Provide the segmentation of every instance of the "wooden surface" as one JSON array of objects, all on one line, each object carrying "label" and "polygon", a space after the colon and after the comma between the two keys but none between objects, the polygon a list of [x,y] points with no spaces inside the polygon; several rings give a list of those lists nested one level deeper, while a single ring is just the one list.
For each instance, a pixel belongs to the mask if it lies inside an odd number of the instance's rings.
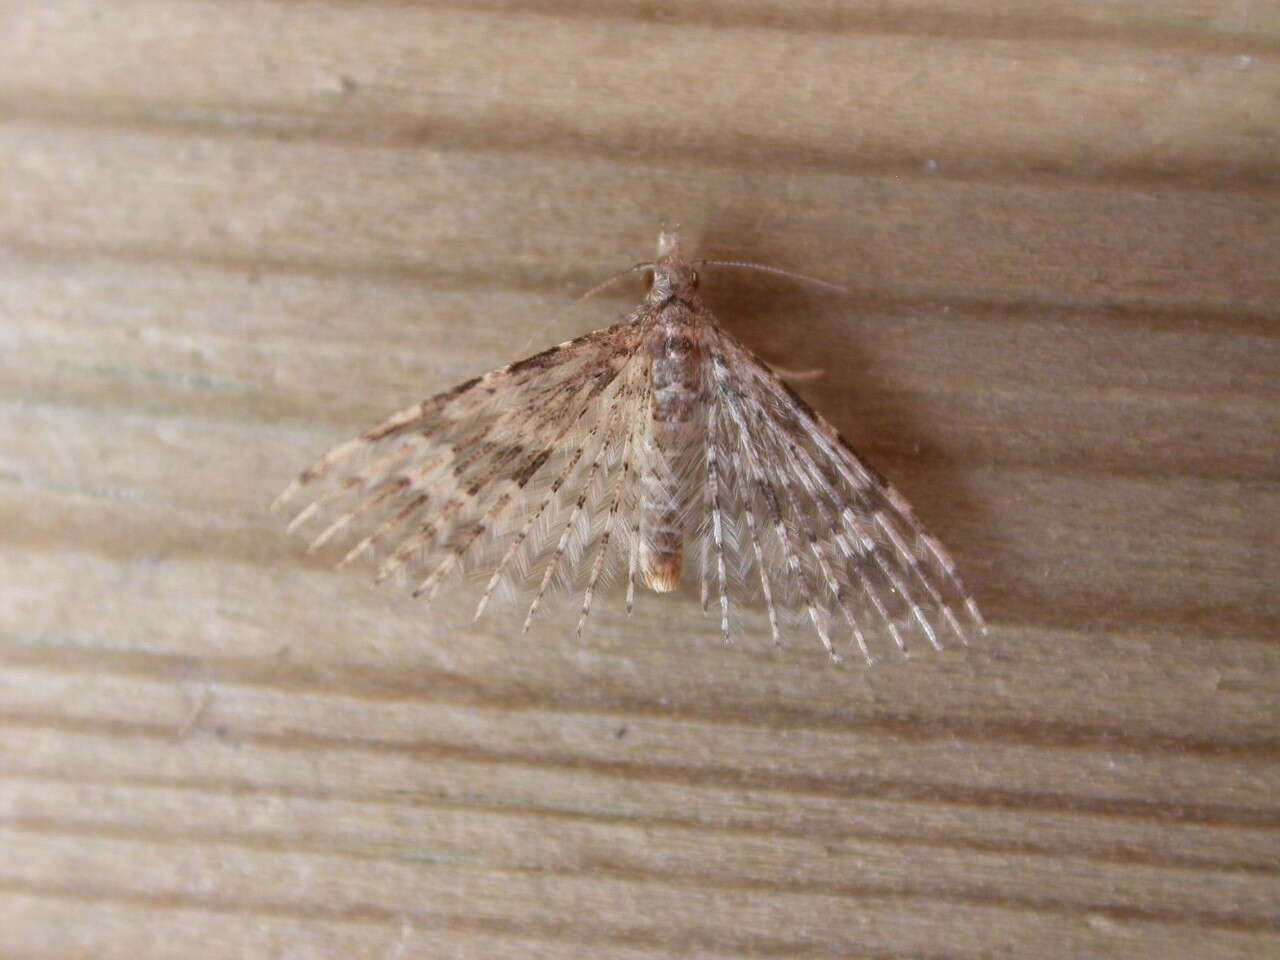
[{"label": "wooden surface", "polygon": [[[1280,9],[1275,2],[892,1],[861,5],[816,0],[395,2],[3,0],[0,5],[0,952],[5,957],[580,958],[1255,958],[1280,956],[1280,567],[1280,338]],[[410,401],[614,317],[633,289],[560,313],[577,291],[646,256],[663,221],[679,221],[702,254],[763,261],[848,284],[848,299],[736,271],[709,274],[704,285],[727,325],[773,363],[826,373],[801,391],[899,486],[953,553],[994,627],[980,647],[875,667],[833,668],[811,637],[776,652],[760,628],[727,650],[691,599],[648,597],[629,622],[610,593],[584,642],[554,619],[520,639],[513,611],[470,624],[452,597],[436,612],[308,559],[265,508],[288,478],[328,446]]]}]

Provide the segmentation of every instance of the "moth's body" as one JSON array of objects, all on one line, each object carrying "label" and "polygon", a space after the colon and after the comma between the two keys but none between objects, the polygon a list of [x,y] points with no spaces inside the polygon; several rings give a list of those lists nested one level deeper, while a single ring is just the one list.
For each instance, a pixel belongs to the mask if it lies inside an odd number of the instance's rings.
[{"label": "moth's body", "polygon": [[675,235],[664,232],[660,236],[652,283],[646,301],[650,310],[640,322],[645,325],[641,346],[649,366],[651,439],[655,454],[642,480],[640,569],[644,585],[657,592],[675,591],[681,579],[684,541],[680,476],[686,451],[698,443],[704,376],[700,329],[710,321],[697,295],[697,276],[691,265],[680,258]]},{"label": "moth's body", "polygon": [[810,623],[834,660],[832,632],[843,621],[865,658],[872,660],[867,634],[882,630],[904,654],[912,630],[940,649],[942,631],[966,639],[957,612],[964,611],[979,631],[983,620],[941,545],[925,532],[904,499],[745,346],[719,326],[698,298],[696,265],[681,256],[675,232],[663,231],[654,262],[641,265],[652,277],[645,300],[623,321],[550,348],[407,407],[355,440],[340,445],[299,476],[278,500],[281,504],[309,485],[328,484],[292,519],[290,530],[316,519],[328,524],[312,535],[311,549],[346,540],[342,563],[364,556],[379,557],[378,579],[408,572],[417,580],[415,595],[431,598],[447,577],[471,570],[489,576],[476,616],[493,597],[531,592],[526,630],[545,595],[557,588],[582,589],[580,633],[598,585],[620,570],[626,581],[629,613],[636,583],[665,595],[696,576],[704,609],[717,597],[723,636],[730,637],[731,603],[764,606],[775,641],[799,621]]}]

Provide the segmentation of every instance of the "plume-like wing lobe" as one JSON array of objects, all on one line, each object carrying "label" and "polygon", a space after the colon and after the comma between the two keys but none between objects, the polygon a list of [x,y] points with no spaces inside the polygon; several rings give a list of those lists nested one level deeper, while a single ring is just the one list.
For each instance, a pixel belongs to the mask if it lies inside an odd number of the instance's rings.
[{"label": "plume-like wing lobe", "polygon": [[714,450],[704,484],[727,504],[717,524],[704,525],[703,548],[718,556],[725,541],[736,546],[737,556],[725,565],[745,599],[757,593],[766,605],[776,638],[787,624],[808,621],[831,654],[838,657],[839,638],[846,635],[867,659],[873,659],[872,639],[887,636],[902,653],[920,639],[939,649],[947,640],[964,642],[984,624],[941,544],[925,532],[903,497],[852,450],[833,429],[741,343],[718,327],[709,328],[708,448]]},{"label": "plume-like wing lobe", "polygon": [[[612,527],[621,527],[636,494],[625,477],[634,473],[644,445],[633,435],[644,423],[645,374],[636,352],[638,325],[631,321],[568,342],[478,378],[405,409],[354,440],[336,447],[298,477],[277,502],[296,510],[289,529],[305,534],[314,550],[332,551],[344,563],[366,558],[375,564],[379,581],[393,576],[411,583],[416,594],[430,597],[450,576],[467,571],[489,575],[483,603],[495,593],[507,594],[533,583],[535,596],[574,581],[586,548],[606,538],[616,551],[628,545],[627,531],[611,532],[600,517],[612,514]],[[606,572],[602,562],[594,580]]]},{"label": "plume-like wing lobe", "polygon": [[925,532],[906,502],[767,366],[720,326],[700,302],[694,265],[681,257],[675,234],[662,233],[646,299],[625,321],[518,361],[400,411],[360,437],[336,447],[300,475],[277,502],[296,510],[289,526],[344,563],[366,558],[376,565],[378,579],[404,579],[428,601],[448,579],[472,572],[483,580],[477,615],[496,599],[527,600],[526,629],[549,595],[564,588],[580,592],[579,634],[602,583],[623,578],[630,613],[637,585],[663,594],[696,581],[704,609],[717,615],[726,640],[741,607],[763,604],[775,639],[812,629],[833,659],[855,648],[870,662],[886,646],[904,653],[923,643],[938,648],[983,629],[981,616],[941,544]]}]

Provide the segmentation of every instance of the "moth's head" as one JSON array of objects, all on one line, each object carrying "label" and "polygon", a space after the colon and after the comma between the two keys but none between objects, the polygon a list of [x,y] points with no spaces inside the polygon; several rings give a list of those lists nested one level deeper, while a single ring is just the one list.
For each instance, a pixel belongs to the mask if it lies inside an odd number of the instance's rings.
[{"label": "moth's head", "polygon": [[673,295],[691,300],[698,285],[698,276],[692,265],[681,256],[678,227],[664,228],[659,233],[656,258],[652,265],[649,280],[650,285],[648,298],[651,303],[661,303]]}]

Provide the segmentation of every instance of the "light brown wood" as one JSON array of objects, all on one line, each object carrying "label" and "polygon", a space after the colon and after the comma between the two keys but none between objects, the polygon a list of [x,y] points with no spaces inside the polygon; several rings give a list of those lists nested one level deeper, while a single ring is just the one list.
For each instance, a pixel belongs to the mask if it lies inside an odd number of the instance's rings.
[{"label": "light brown wood", "polygon": [[[266,0],[6,0],[0,13],[0,956],[25,957],[825,958],[829,957],[1260,958],[1280,954],[1280,536],[1280,273],[1280,9],[1273,3],[1126,3],[765,0],[433,3]],[[625,306],[626,290],[563,313],[577,291],[649,254],[661,222],[678,221],[703,255],[764,261],[849,285],[848,299],[737,271],[708,272],[704,287],[725,324],[775,364],[825,373],[799,390],[895,482],[954,554],[994,628],[976,648],[865,668],[834,668],[811,637],[775,651],[757,610],[730,649],[691,597],[645,597],[631,621],[607,592],[582,643],[565,616],[520,637],[517,610],[470,622],[463,597],[433,609],[307,558],[265,508],[292,475],[327,447],[402,405],[566,336],[602,325]]]}]

